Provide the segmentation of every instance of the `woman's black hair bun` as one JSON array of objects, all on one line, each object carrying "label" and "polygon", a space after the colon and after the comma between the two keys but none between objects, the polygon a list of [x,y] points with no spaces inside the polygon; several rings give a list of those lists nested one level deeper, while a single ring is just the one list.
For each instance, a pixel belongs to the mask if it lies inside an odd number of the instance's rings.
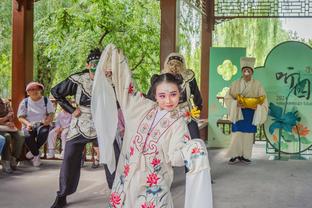
[{"label": "woman's black hair bun", "polygon": [[158,79],[160,75],[156,74],[152,75],[151,79],[150,83],[151,81],[151,85],[154,85]]}]

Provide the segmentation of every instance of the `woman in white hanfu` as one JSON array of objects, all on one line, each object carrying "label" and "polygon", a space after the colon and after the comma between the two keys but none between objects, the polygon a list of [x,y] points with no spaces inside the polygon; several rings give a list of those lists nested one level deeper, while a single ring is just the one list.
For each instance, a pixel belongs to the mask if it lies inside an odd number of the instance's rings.
[{"label": "woman in white hanfu", "polygon": [[[180,94],[179,84],[183,81],[171,74],[163,74],[156,77],[153,81],[153,91],[156,98],[156,103],[146,98],[140,93],[135,90],[131,75],[126,58],[121,51],[110,43],[102,54],[96,73],[93,87],[92,104],[92,112],[99,142],[101,161],[107,164],[111,172],[117,171],[109,201],[109,207],[120,208],[173,208],[173,203],[170,189],[173,179],[173,166],[186,166],[188,170],[186,178],[186,185],[185,208],[212,208],[212,198],[210,172],[207,150],[203,141],[199,139],[191,140],[185,119],[185,114],[177,108]],[[117,120],[116,97],[119,103],[125,119],[125,131],[123,144],[117,168],[115,166],[113,144],[117,127]]]}]

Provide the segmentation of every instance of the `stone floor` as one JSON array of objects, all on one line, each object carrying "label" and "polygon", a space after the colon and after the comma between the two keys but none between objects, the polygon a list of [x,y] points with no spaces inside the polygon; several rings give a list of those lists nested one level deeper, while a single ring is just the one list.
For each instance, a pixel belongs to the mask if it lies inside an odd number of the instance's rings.
[{"label": "stone floor", "polygon": [[[209,150],[212,170],[212,177],[214,181],[213,188],[214,208],[312,208],[312,164],[311,160],[291,160],[285,161],[269,160],[269,158],[265,153],[264,144],[255,144],[253,154],[253,163],[249,165],[238,164],[234,165],[228,165],[226,159],[224,158],[225,150]],[[38,168],[34,168],[27,162],[23,163],[20,167],[14,174],[8,175],[0,172],[0,208],[49,208],[55,197],[55,193],[58,187],[58,177],[60,165],[60,161],[43,161],[43,165]],[[78,208],[86,207],[91,208],[105,207],[109,193],[105,179],[105,173],[102,168],[94,170],[90,168],[91,164],[88,162],[82,170],[81,179],[77,193],[68,197],[69,207]],[[172,192],[176,208],[183,208],[184,194],[184,168],[177,168],[175,176],[175,181],[172,188]]]}]

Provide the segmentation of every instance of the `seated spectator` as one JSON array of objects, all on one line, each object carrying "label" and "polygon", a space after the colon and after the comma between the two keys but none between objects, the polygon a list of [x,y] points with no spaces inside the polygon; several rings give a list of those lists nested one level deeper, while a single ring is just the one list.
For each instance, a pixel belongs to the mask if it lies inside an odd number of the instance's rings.
[{"label": "seated spectator", "polygon": [[16,170],[17,166],[17,162],[19,159],[22,149],[24,142],[24,138],[22,134],[22,132],[18,131],[18,130],[13,122],[14,115],[13,110],[10,105],[8,100],[7,102],[3,101],[0,97],[0,135],[5,138],[5,145],[3,146],[2,157],[3,171],[7,173],[12,173],[13,170]]},{"label": "seated spectator", "polygon": [[26,98],[20,103],[18,111],[18,118],[22,125],[22,129],[24,133],[25,137],[25,143],[30,151],[26,153],[26,158],[31,159],[33,164],[36,167],[41,165],[40,154],[39,150],[42,145],[46,142],[50,128],[50,125],[53,120],[54,112],[55,110],[52,103],[48,98],[43,96],[42,93],[44,89],[43,85],[37,82],[32,82],[27,85],[26,90],[28,97]]},{"label": "seated spectator", "polygon": [[48,138],[48,150],[47,157],[48,159],[56,157],[55,156],[55,151],[56,141],[58,137],[60,137],[62,142],[62,145],[61,158],[63,158],[66,141],[66,139],[70,124],[71,120],[71,114],[62,109],[61,112],[58,113],[56,117],[56,121],[55,126],[49,133]]}]

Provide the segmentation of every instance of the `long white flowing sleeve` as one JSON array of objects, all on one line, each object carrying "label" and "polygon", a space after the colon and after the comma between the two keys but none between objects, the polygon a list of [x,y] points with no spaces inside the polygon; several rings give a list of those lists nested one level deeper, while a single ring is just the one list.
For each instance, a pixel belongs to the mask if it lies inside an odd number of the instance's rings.
[{"label": "long white flowing sleeve", "polygon": [[228,118],[231,122],[236,123],[238,121],[243,119],[243,115],[240,107],[237,107],[237,100],[233,99],[233,98],[230,94],[231,88],[234,86],[231,86],[231,87],[226,94],[224,98],[225,103],[228,109]]},{"label": "long white flowing sleeve", "polygon": [[260,96],[264,95],[265,97],[264,103],[260,105],[257,105],[257,107],[255,111],[252,123],[254,125],[259,125],[263,124],[267,120],[268,112],[268,102],[266,94],[264,89],[260,84],[258,95],[259,93],[259,97]]},{"label": "long white flowing sleeve", "polygon": [[[129,68],[126,57],[124,56],[122,51],[112,44],[108,44],[102,54],[95,75],[91,105],[92,109],[92,113],[98,138],[101,161],[107,164],[110,172],[114,172],[116,163],[114,155],[113,144],[115,138],[117,129],[118,115],[116,103],[116,98],[118,101],[122,111],[124,113],[125,121],[130,120],[139,115],[140,108],[136,106],[153,106],[155,103],[145,98],[142,93],[137,92],[134,86],[134,82],[132,78],[132,74]],[[105,71],[112,70],[112,75],[111,79],[105,78]]]},{"label": "long white flowing sleeve", "polygon": [[168,152],[168,160],[172,166],[181,166],[185,165],[188,171],[186,175],[185,206],[185,208],[213,208],[212,196],[212,192],[210,171],[210,167],[208,158],[208,154],[205,143],[200,139],[194,139],[190,140],[190,136],[186,125],[183,121],[177,122],[177,127],[173,127],[176,129],[170,141]]},{"label": "long white flowing sleeve", "polygon": [[111,51],[106,48],[102,54],[95,75],[93,86],[91,104],[91,109],[94,125],[97,133],[97,137],[99,146],[100,156],[100,162],[107,164],[109,170],[112,174],[115,171],[116,167],[115,155],[113,145],[115,139],[117,128],[118,118],[118,114],[115,95],[113,88],[105,76],[105,70],[103,70],[106,66],[110,56],[111,56]]},{"label": "long white flowing sleeve", "polygon": [[212,190],[210,170],[210,167],[208,159],[208,153],[206,147],[204,143],[201,139],[194,139],[187,142],[187,147],[183,149],[183,154],[185,158],[186,162],[186,166],[189,171],[187,172],[186,177],[185,202],[184,208],[213,208]]}]

